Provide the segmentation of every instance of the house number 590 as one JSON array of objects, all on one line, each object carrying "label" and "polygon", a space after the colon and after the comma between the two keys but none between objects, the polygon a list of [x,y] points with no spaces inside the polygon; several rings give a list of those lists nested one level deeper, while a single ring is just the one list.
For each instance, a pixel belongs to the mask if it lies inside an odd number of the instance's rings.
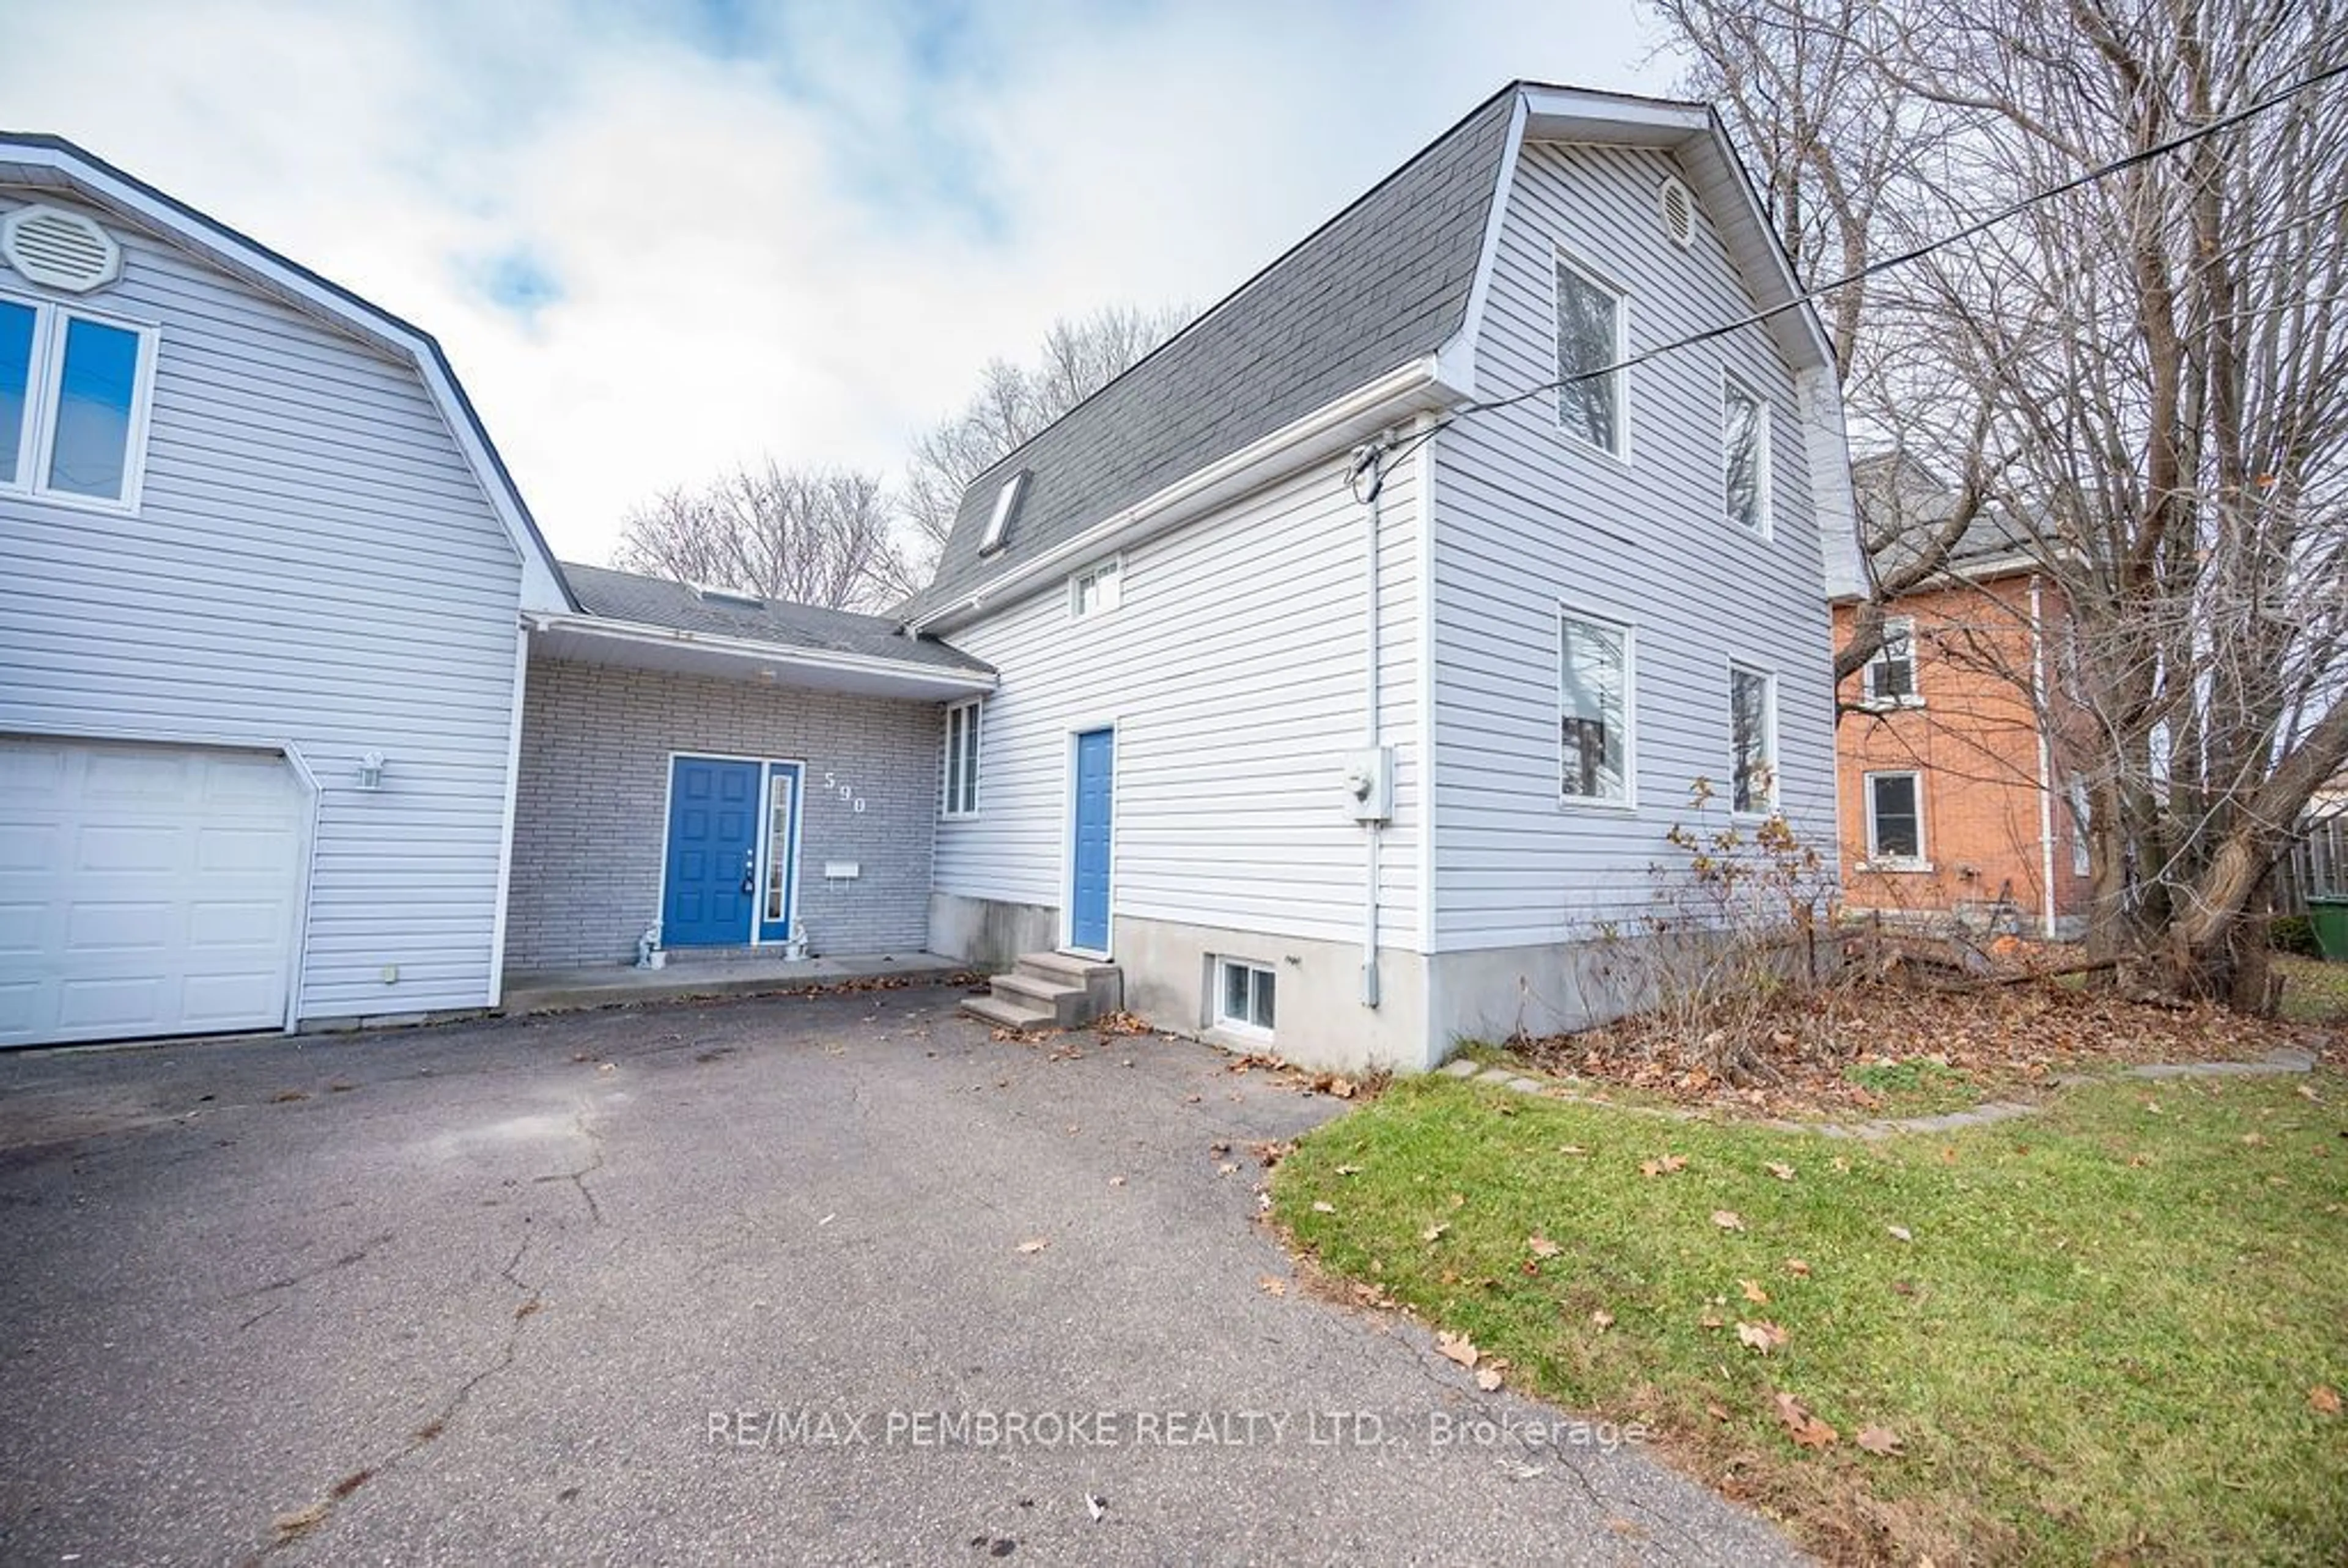
[{"label": "house number 590", "polygon": [[854,790],[852,785],[842,784],[838,781],[836,773],[828,771],[824,775],[824,788],[837,792],[840,798],[850,804],[853,814],[862,814],[866,808],[866,803]]}]

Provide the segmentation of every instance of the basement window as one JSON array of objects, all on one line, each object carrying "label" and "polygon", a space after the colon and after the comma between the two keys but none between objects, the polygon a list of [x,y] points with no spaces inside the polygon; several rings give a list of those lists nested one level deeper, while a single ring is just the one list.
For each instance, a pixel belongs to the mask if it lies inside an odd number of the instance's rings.
[{"label": "basement window", "polygon": [[1276,975],[1271,968],[1239,958],[1222,958],[1217,962],[1215,1022],[1219,1028],[1238,1034],[1268,1040],[1272,1037],[1276,1009]]}]

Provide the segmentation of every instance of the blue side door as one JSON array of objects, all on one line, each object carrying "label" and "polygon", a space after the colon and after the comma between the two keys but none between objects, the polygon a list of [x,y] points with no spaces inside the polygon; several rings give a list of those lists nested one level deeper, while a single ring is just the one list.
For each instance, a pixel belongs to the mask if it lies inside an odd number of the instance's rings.
[{"label": "blue side door", "polygon": [[747,945],[756,901],[757,855],[762,768],[756,763],[679,755],[672,764],[662,937],[664,947]]},{"label": "blue side door", "polygon": [[1110,949],[1110,881],[1114,759],[1114,731],[1104,729],[1079,733],[1076,739],[1076,764],[1071,946],[1081,950],[1105,954]]}]

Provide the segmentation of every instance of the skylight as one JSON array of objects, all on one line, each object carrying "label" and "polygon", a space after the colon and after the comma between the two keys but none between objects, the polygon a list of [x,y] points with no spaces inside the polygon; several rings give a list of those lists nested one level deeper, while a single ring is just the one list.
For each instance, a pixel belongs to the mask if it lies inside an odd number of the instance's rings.
[{"label": "skylight", "polygon": [[695,592],[705,602],[756,609],[765,609],[765,600],[759,596],[723,586],[704,584],[695,586]]},{"label": "skylight", "polygon": [[1029,471],[1022,469],[1005,481],[998,492],[994,508],[980,544],[980,555],[984,556],[1003,548],[1006,541],[1009,527],[1028,481]]}]

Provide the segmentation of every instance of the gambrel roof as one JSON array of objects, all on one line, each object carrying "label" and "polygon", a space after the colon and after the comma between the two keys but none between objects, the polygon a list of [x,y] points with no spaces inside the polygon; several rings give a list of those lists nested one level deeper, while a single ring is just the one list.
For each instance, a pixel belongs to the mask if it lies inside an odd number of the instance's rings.
[{"label": "gambrel roof", "polygon": [[[933,580],[901,611],[924,628],[972,608],[1009,578],[1054,563],[1096,528],[1185,479],[1405,367],[1424,364],[1430,405],[1474,395],[1473,348],[1517,149],[1526,140],[1576,140],[1656,147],[1676,153],[1762,307],[1789,306],[1765,327],[1796,364],[1831,364],[1823,333],[1797,284],[1717,118],[1707,107],[1517,81],[1488,99],[1415,157],[1129,370],[978,476],[966,490]],[[1007,487],[1016,486],[1003,548],[982,551],[989,523]]]}]

